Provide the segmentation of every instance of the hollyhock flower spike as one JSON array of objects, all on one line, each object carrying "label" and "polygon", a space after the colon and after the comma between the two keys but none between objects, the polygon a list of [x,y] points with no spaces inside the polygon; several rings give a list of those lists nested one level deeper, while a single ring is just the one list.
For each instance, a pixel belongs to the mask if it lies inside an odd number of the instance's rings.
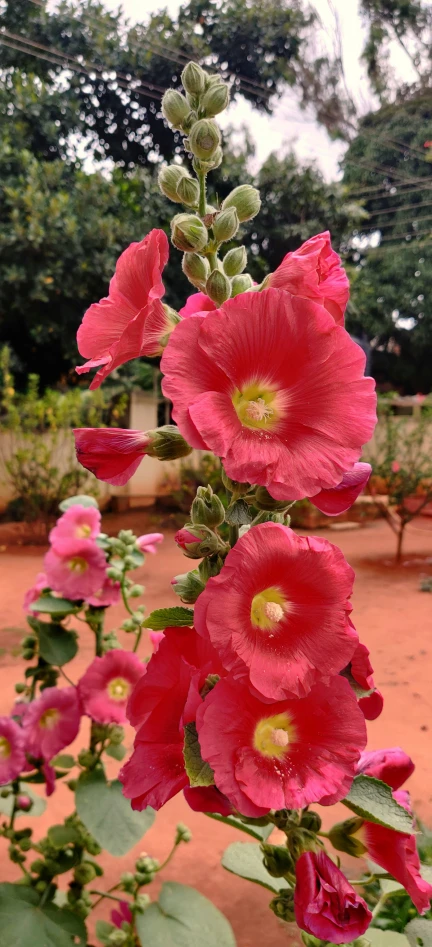
[{"label": "hollyhock flower spike", "polygon": [[372,915],[365,902],[356,892],[339,869],[324,852],[313,853],[309,851],[302,854],[296,864],[296,883],[294,897],[295,919],[300,929],[318,938],[336,945],[350,943],[365,933],[372,919]]},{"label": "hollyhock flower spike", "polygon": [[61,689],[54,687],[49,687],[44,690],[36,700],[28,704],[23,720],[23,728],[26,744],[26,752],[32,757],[49,761],[58,753],[74,740],[79,730],[81,713],[80,704],[76,687],[68,687]]},{"label": "hollyhock flower spike", "polygon": [[146,669],[141,660],[135,653],[117,649],[109,651],[102,657],[95,657],[78,683],[78,691],[84,712],[95,721],[102,724],[116,723],[121,724],[126,722],[126,708],[127,702],[136,684],[145,673]]},{"label": "hollyhock flower spike", "polygon": [[97,592],[103,586],[106,576],[106,558],[104,553],[93,540],[85,539],[62,539],[57,541],[45,555],[44,564],[46,574],[50,588],[73,600],[85,599]]},{"label": "hollyhock flower spike", "polygon": [[234,480],[264,485],[274,499],[288,501],[313,497],[322,490],[338,486],[346,472],[353,468],[376,423],[374,381],[364,376],[365,355],[322,306],[274,288],[258,293],[247,293],[230,300],[220,310],[181,321],[171,336],[161,361],[164,394],[173,401],[173,415],[183,436],[192,447],[211,451],[222,458],[227,475]]},{"label": "hollyhock flower spike", "polygon": [[409,756],[399,747],[391,747],[393,748],[371,751],[366,751],[361,755],[358,767],[358,772],[382,780],[394,790],[398,790],[414,772],[415,767],[413,762]]},{"label": "hollyhock flower spike", "polygon": [[161,275],[168,258],[168,239],[162,230],[153,230],[140,242],[131,244],[121,255],[117,262],[115,274],[110,282],[109,295],[97,303],[92,304],[85,314],[77,335],[79,353],[88,360],[84,365],[76,367],[79,375],[95,367],[100,368],[90,386],[91,390],[97,388],[113,370],[131,359],[145,355],[152,356],[160,354],[162,350],[161,340],[172,329],[174,324],[160,301],[164,291]]},{"label": "hollyhock flower spike", "polygon": [[164,537],[163,533],[151,533],[147,534],[144,534],[137,538],[137,544],[140,550],[144,554],[155,554],[157,551],[157,545],[163,541]]},{"label": "hollyhock flower spike", "polygon": [[49,587],[49,583],[45,573],[41,572],[36,577],[35,583],[25,594],[23,604],[23,609],[27,614],[31,614],[33,617],[37,617],[37,613],[31,608],[32,604],[39,599],[43,591]]},{"label": "hollyhock flower spike", "polygon": [[299,537],[290,528],[274,523],[266,523],[251,528],[228,554],[220,574],[209,579],[195,606],[195,626],[199,634],[210,639],[226,669],[231,670],[240,664],[255,690],[264,697],[279,700],[286,695],[304,696],[315,682],[341,671],[351,659],[358,644],[356,632],[348,620],[354,573],[339,549],[327,541],[313,537]]},{"label": "hollyhock flower spike", "polygon": [[75,441],[77,458],[80,464],[94,474],[98,479],[113,485],[121,486],[127,483],[138,468],[146,453],[150,440],[147,434],[141,431],[112,428],[102,428],[98,429],[84,428],[74,430]]},{"label": "hollyhock flower spike", "polygon": [[11,783],[18,777],[25,767],[26,760],[25,751],[25,736],[21,726],[9,717],[0,717],[0,784],[1,786]]},{"label": "hollyhock flower spike", "polygon": [[87,604],[88,604],[94,607],[106,607],[118,604],[121,598],[121,592],[120,583],[115,581],[110,578],[106,577],[102,586],[97,592],[87,598]]},{"label": "hollyhock flower spike", "polygon": [[94,507],[86,507],[77,504],[70,507],[58,520],[55,527],[50,531],[49,538],[50,543],[54,545],[60,540],[77,539],[95,539],[101,530],[101,515],[99,510]]},{"label": "hollyhock flower spike", "polygon": [[188,297],[184,306],[179,311],[179,315],[183,317],[183,318],[195,315],[195,314],[205,312],[217,310],[216,304],[208,296],[201,292],[198,292]]},{"label": "hollyhock flower spike", "polygon": [[296,250],[287,254],[278,268],[264,280],[264,285],[285,290],[294,295],[308,298],[323,305],[333,317],[338,325],[344,325],[344,315],[349,296],[349,281],[338,254],[332,249],[330,233],[326,231],[307,240]]}]

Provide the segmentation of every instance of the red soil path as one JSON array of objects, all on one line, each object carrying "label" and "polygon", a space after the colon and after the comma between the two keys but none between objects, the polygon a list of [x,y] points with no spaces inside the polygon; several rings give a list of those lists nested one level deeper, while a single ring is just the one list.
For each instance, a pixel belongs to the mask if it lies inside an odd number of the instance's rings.
[{"label": "red soil path", "polygon": [[[339,545],[357,573],[354,601],[354,619],[361,638],[370,648],[375,669],[375,679],[385,698],[384,712],[378,720],[368,725],[370,748],[401,745],[413,756],[417,768],[409,783],[415,809],[424,820],[432,825],[432,681],[432,594],[418,592],[420,574],[432,574],[432,532],[411,527],[407,531],[405,563],[396,569],[392,563],[394,538],[385,522],[379,521],[360,529],[339,532],[328,530],[319,533]],[[144,849],[153,856],[163,860],[170,848],[177,821],[184,821],[193,831],[193,841],[179,849],[174,860],[163,873],[164,880],[175,880],[195,886],[214,901],[232,923],[239,947],[285,947],[299,943],[296,937],[268,911],[269,892],[226,873],[220,865],[220,856],[229,842],[248,838],[189,809],[180,795],[159,813],[153,827],[134,851],[123,858],[104,857],[105,876],[95,886],[106,890],[123,870],[130,870],[137,854]],[[23,595],[42,566],[43,549],[37,548],[2,548],[0,552],[0,649],[0,714],[9,714],[14,697],[14,683],[20,676],[16,649],[25,624],[21,609]],[[172,576],[187,569],[189,565],[175,545],[171,534],[167,533],[162,554],[148,556],[144,567],[136,573],[136,580],[146,585],[145,599],[148,610],[177,601],[168,583]],[[60,783],[43,817],[34,821],[36,838],[44,833],[49,824],[61,821],[64,813],[72,811],[72,797],[68,788]],[[149,522],[148,514],[130,513],[119,517],[105,517],[104,528],[111,532],[130,525],[138,533],[158,528]],[[68,674],[76,681],[92,657],[92,639],[80,624],[81,649],[79,656],[68,667]],[[15,866],[8,866],[4,842],[0,841],[0,880],[13,880],[16,876]],[[348,811],[341,806],[322,811],[326,826],[346,816]],[[122,608],[110,609],[110,628],[123,620]],[[87,735],[83,731],[76,743],[77,749],[84,744]],[[98,916],[107,916],[109,908],[101,908]],[[150,651],[146,641],[142,649],[143,656]],[[132,741],[132,734],[128,732],[128,746]],[[125,647],[131,645],[125,634]],[[117,764],[112,763],[113,775]]]}]

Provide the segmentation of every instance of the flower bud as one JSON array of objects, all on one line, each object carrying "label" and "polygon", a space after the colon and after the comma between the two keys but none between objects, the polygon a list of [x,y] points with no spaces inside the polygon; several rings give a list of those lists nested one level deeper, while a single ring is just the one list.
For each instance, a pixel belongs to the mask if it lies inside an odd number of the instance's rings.
[{"label": "flower bud", "polygon": [[223,84],[223,80],[221,74],[210,74],[206,73],[206,90],[212,86],[217,85]]},{"label": "flower bud", "polygon": [[150,895],[142,893],[137,895],[134,904],[131,905],[131,910],[135,910],[136,913],[143,913],[147,908],[151,902]]},{"label": "flower bud", "polygon": [[282,877],[288,873],[294,873],[294,862],[287,848],[282,846],[274,845],[267,843],[262,843],[261,848],[264,858],[264,866],[272,877],[278,878]]},{"label": "flower bud", "polygon": [[123,741],[125,734],[124,728],[120,725],[115,725],[110,729],[109,736],[109,743],[113,745],[120,745]]},{"label": "flower bud", "polygon": [[177,193],[177,186],[182,178],[187,177],[187,172],[183,167],[176,165],[169,165],[161,168],[158,175],[158,181],[159,187],[162,193],[173,202],[179,203],[183,202]]},{"label": "flower bud", "polygon": [[319,844],[316,835],[314,833],[302,828],[298,828],[290,831],[287,837],[287,845],[295,861],[305,852],[309,851],[316,852],[319,848]]},{"label": "flower bud", "polygon": [[253,282],[251,276],[246,273],[233,277],[231,285],[231,294],[233,297],[246,292],[250,291],[253,286]]},{"label": "flower bud", "polygon": [[174,128],[181,129],[184,122],[191,110],[186,98],[179,91],[172,89],[168,89],[165,93],[162,99],[162,111],[165,118]]},{"label": "flower bud", "polygon": [[186,825],[182,823],[178,823],[176,827],[176,843],[181,841],[187,843],[192,840],[192,834],[190,830]]},{"label": "flower bud", "polygon": [[311,811],[306,811],[302,813],[302,814],[300,823],[301,827],[306,829],[312,832],[319,832],[322,824],[321,818],[317,812]]},{"label": "flower bud", "polygon": [[221,270],[216,269],[211,272],[205,286],[205,293],[219,306],[231,296],[231,285],[229,280]]},{"label": "flower bud", "polygon": [[235,481],[228,477],[223,467],[222,466],[221,477],[224,486],[232,493],[239,495],[243,494],[247,492],[249,488],[249,483],[244,483]]},{"label": "flower bud", "polygon": [[211,530],[207,527],[203,526],[197,526],[193,524],[187,524],[184,528],[178,531],[175,536],[175,541],[188,557],[195,559],[201,558],[219,553],[226,553],[229,547]]},{"label": "flower bud", "polygon": [[120,876],[120,882],[125,892],[130,893],[134,890],[135,883],[134,876],[132,872],[123,872]]},{"label": "flower bud", "polygon": [[33,802],[29,795],[18,795],[16,802],[16,809],[26,812],[30,811],[33,806]]},{"label": "flower bud", "polygon": [[187,213],[176,215],[171,222],[171,236],[173,244],[180,250],[185,252],[200,251],[206,246],[208,238],[207,230],[205,226],[198,216]]},{"label": "flower bud", "polygon": [[199,64],[191,61],[185,67],[181,75],[181,82],[186,92],[192,95],[198,95],[205,91],[204,90],[206,85],[206,74]]},{"label": "flower bud", "polygon": [[325,944],[325,942],[317,938],[312,935],[302,932],[302,941],[305,947],[323,947]]},{"label": "flower bud", "polygon": [[93,881],[96,876],[96,871],[95,867],[92,863],[88,862],[81,862],[74,870],[74,878],[78,884],[85,885]]},{"label": "flower bud", "polygon": [[363,820],[359,817],[355,816],[343,822],[335,824],[331,829],[329,833],[329,837],[332,844],[335,849],[346,853],[354,857],[360,857],[367,852],[367,848],[360,839],[355,837],[363,825]]},{"label": "flower bud", "polygon": [[191,521],[195,524],[200,524],[211,527],[216,527],[222,524],[225,519],[225,509],[220,499],[213,491],[209,484],[207,487],[199,486],[191,508]]},{"label": "flower bud", "polygon": [[239,227],[239,221],[236,209],[232,207],[224,210],[215,218],[213,225],[213,233],[216,241],[220,243],[228,241],[236,235]]},{"label": "flower bud", "polygon": [[185,253],[183,257],[182,266],[183,271],[192,284],[199,289],[205,284],[210,272],[210,266],[208,260],[196,253]]},{"label": "flower bud", "polygon": [[237,211],[240,223],[254,218],[259,213],[261,202],[259,191],[251,185],[240,185],[233,190],[223,202],[222,206],[224,209],[228,207],[235,207]]},{"label": "flower bud", "polygon": [[178,181],[177,193],[183,203],[189,206],[194,206],[198,203],[199,197],[199,189],[198,182],[191,177],[185,175]]},{"label": "flower bud", "polygon": [[227,252],[223,260],[223,267],[226,275],[231,278],[242,273],[247,264],[247,253],[245,245],[231,249]]},{"label": "flower bud", "polygon": [[146,432],[149,439],[149,443],[146,450],[148,456],[155,457],[162,461],[171,460],[187,456],[191,453],[192,449],[184,439],[175,425],[166,425],[159,428]]},{"label": "flower bud", "polygon": [[282,891],[271,901],[269,906],[277,917],[287,922],[292,922],[295,920],[294,903],[294,892],[288,888],[286,891]]},{"label": "flower bud", "polygon": [[118,928],[116,928],[108,934],[107,943],[112,947],[122,947],[128,941],[129,937],[128,933]]},{"label": "flower bud", "polygon": [[204,590],[205,586],[201,579],[197,570],[191,572],[178,575],[171,580],[171,584],[176,595],[186,604],[194,604],[201,593]]},{"label": "flower bud", "polygon": [[291,504],[292,501],[277,501],[269,494],[265,487],[258,486],[256,490],[255,495],[254,505],[257,509],[270,512],[281,511],[288,508]]},{"label": "flower bud", "polygon": [[225,110],[229,103],[229,88],[224,82],[217,82],[210,85],[202,98],[200,103],[202,111],[207,117],[211,118]]},{"label": "flower bud", "polygon": [[199,159],[206,161],[212,160],[221,142],[221,134],[219,128],[213,120],[205,119],[201,119],[193,125],[189,137],[189,143],[190,151]]}]

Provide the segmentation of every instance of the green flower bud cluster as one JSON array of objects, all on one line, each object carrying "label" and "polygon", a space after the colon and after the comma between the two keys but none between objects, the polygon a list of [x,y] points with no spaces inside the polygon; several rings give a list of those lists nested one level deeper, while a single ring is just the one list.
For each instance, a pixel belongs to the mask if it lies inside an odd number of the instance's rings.
[{"label": "green flower bud cluster", "polygon": [[289,889],[280,892],[270,903],[270,908],[278,918],[287,922],[292,922],[295,920],[294,901],[294,892]]},{"label": "green flower bud cluster", "polygon": [[225,509],[220,499],[213,491],[210,485],[206,487],[202,486],[197,487],[197,492],[192,504],[190,513],[191,521],[194,525],[203,525],[214,528],[219,526],[225,521]]},{"label": "green flower bud cluster", "polygon": [[191,841],[192,837],[192,833],[186,825],[182,823],[178,823],[176,827],[176,832],[175,843],[178,844],[181,842],[187,843]]},{"label": "green flower bud cluster", "polygon": [[294,874],[294,864],[293,859],[286,847],[262,842],[261,849],[263,856],[264,865],[271,876],[277,878],[281,878],[288,874]]},{"label": "green flower bud cluster", "polygon": [[135,866],[136,871],[134,877],[136,884],[141,885],[146,885],[152,882],[155,875],[161,866],[158,860],[151,858],[148,854],[143,853],[137,860]]},{"label": "green flower bud cluster", "polygon": [[149,443],[147,450],[148,455],[154,457],[162,461],[178,459],[189,455],[192,449],[184,439],[175,425],[166,425],[161,427],[147,432]]},{"label": "green flower bud cluster", "polygon": [[35,655],[37,647],[37,638],[33,635],[28,634],[21,640],[22,652],[22,656],[24,660],[32,660]]},{"label": "green flower bud cluster", "polygon": [[204,590],[205,586],[200,577],[198,570],[193,571],[175,576],[171,582],[173,590],[178,597],[186,604],[194,604],[201,593]]},{"label": "green flower bud cluster", "polygon": [[342,822],[335,824],[329,832],[329,836],[331,843],[336,850],[344,852],[354,857],[360,857],[367,852],[367,848],[362,842],[360,838],[356,838],[356,834],[362,829],[363,821],[360,817],[354,816]]}]

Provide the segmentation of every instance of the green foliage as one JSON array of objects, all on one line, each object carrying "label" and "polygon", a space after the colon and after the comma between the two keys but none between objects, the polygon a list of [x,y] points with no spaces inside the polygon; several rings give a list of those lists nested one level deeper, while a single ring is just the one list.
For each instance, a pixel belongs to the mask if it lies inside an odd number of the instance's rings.
[{"label": "green foliage", "polygon": [[343,801],[346,806],[358,815],[368,821],[382,825],[399,832],[412,834],[412,817],[405,809],[396,802],[392,795],[391,789],[385,783],[380,780],[362,774],[355,777],[350,791]]},{"label": "green foliage", "polygon": [[59,618],[76,612],[77,608],[76,603],[68,600],[53,596],[47,593],[39,598],[31,605],[31,609],[39,613],[47,614]]},{"label": "green foliage", "polygon": [[[32,799],[32,806],[29,811],[18,810],[15,817],[26,817],[30,816],[35,817],[42,815],[46,809],[46,800],[31,789],[27,782],[22,782],[19,787],[19,791]],[[0,797],[0,812],[9,818],[11,817],[13,805],[13,794],[11,790],[11,795],[5,798]],[[2,786],[2,790],[8,789],[8,786]]]},{"label": "green foliage", "polygon": [[214,785],[214,774],[209,764],[202,760],[197,730],[195,723],[188,723],[184,728],[184,747],[183,752],[186,772],[188,776],[191,787],[209,786]]},{"label": "green foliage", "polygon": [[165,608],[153,610],[143,624],[145,628],[158,631],[164,630],[168,627],[176,627],[191,626],[193,623],[193,610],[179,606],[175,606],[170,608]]},{"label": "green foliage", "polygon": [[424,947],[432,947],[432,921],[422,918],[418,918],[411,921],[405,930],[406,936],[411,947],[417,947],[421,944]]},{"label": "green foliage", "polygon": [[367,932],[367,939],[371,947],[408,947],[408,939],[402,934],[398,934],[393,932],[386,932],[371,928]]},{"label": "green foliage", "polygon": [[142,812],[133,811],[129,802],[122,794],[122,784],[116,780],[108,784],[102,768],[83,774],[79,779],[76,791],[76,806],[78,814],[85,826],[99,844],[111,854],[118,857],[124,855],[139,841],[154,822],[155,812],[150,807]]},{"label": "green foliage", "polygon": [[430,83],[430,51],[432,32],[432,13],[429,6],[421,0],[361,0],[360,8],[368,28],[368,33],[362,56],[367,66],[368,74],[375,92],[384,101],[399,91],[396,78],[393,73],[389,59],[389,47],[391,42],[397,42],[410,61],[416,74],[418,88],[426,88]]},{"label": "green foliage", "polygon": [[236,828],[245,833],[261,841],[266,841],[272,833],[274,828],[273,824],[264,825],[254,824],[253,820],[247,821],[242,821],[241,819],[234,816],[223,816],[217,813],[205,813],[208,817],[225,824],[231,827]]},{"label": "green foliage", "polygon": [[39,621],[33,623],[33,627],[37,634],[38,639],[40,656],[48,663],[58,667],[65,665],[74,658],[78,650],[77,636],[75,632],[66,630],[62,625],[52,622],[50,623]]},{"label": "green foliage", "polygon": [[22,947],[78,947],[85,947],[87,940],[84,924],[81,920],[66,909],[60,909],[51,903],[39,907],[40,897],[35,890],[22,886],[5,883],[0,886],[0,947],[10,947],[14,944],[18,944]]},{"label": "green foliage", "polygon": [[432,498],[432,462],[431,449],[432,427],[432,407],[426,402],[419,411],[408,417],[394,414],[391,399],[381,399],[379,413],[380,422],[375,432],[374,441],[375,447],[369,450],[368,456],[372,465],[374,474],[386,480],[388,493],[391,504],[397,507],[401,516],[408,521],[416,514],[405,505],[406,498],[417,495],[420,502],[427,502],[430,494]]},{"label": "green foliage", "polygon": [[200,947],[204,944],[208,947],[235,947],[236,943],[232,929],[228,921],[208,899],[191,887],[173,882],[168,882],[163,885],[158,902],[151,904],[144,913],[136,915],[136,927],[140,944],[145,947],[149,944],[167,947]]},{"label": "green foliage", "polygon": [[283,878],[276,878],[272,877],[263,864],[263,855],[260,846],[254,843],[234,842],[224,852],[221,863],[230,872],[266,888],[273,893],[278,893],[281,889],[285,889],[290,887],[289,883]]}]

